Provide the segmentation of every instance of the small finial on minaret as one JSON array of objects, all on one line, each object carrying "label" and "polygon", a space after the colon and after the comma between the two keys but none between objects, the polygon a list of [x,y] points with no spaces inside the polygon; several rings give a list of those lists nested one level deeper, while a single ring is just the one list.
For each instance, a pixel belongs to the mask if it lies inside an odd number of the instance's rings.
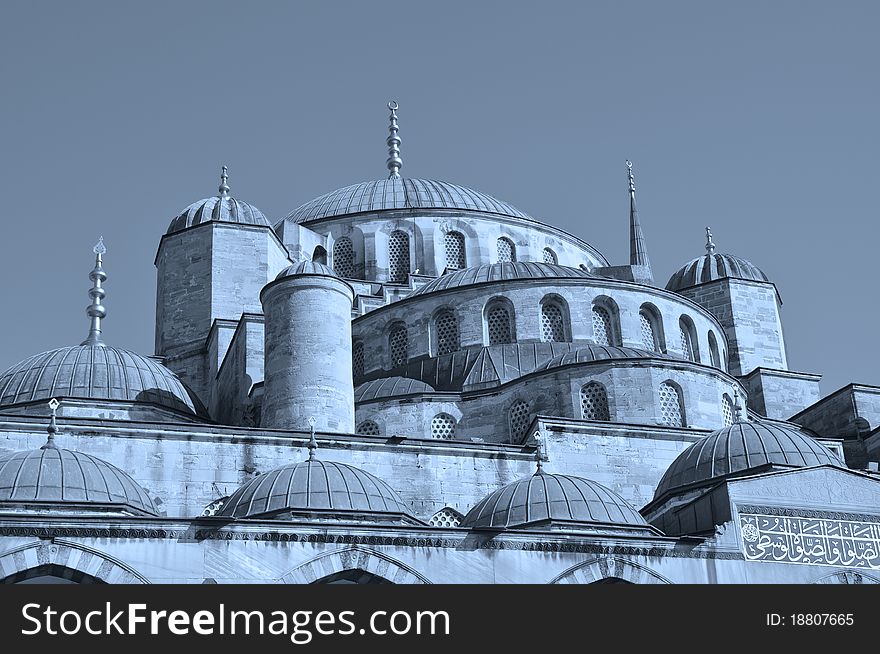
[{"label": "small finial on minaret", "polygon": [[310,426],[310,438],[307,444],[307,448],[309,452],[308,460],[311,461],[315,460],[315,453],[318,447],[315,435],[315,430],[316,420],[313,416],[308,418],[308,422]]},{"label": "small finial on minaret", "polygon": [[626,160],[626,164],[628,172],[629,188],[630,194],[634,200],[635,191],[634,178],[632,170],[633,163],[629,160]]},{"label": "small finial on minaret", "polygon": [[227,166],[223,165],[221,175],[221,181],[220,185],[218,189],[220,197],[228,197],[230,190],[228,183],[228,170]]},{"label": "small finial on minaret", "polygon": [[88,293],[93,302],[86,308],[87,314],[90,318],[90,330],[87,338],[81,345],[104,345],[101,336],[101,321],[107,314],[102,301],[106,294],[102,286],[107,277],[102,266],[102,257],[107,250],[101,235],[92,252],[96,255],[95,266],[88,277],[94,283]]},{"label": "small finial on minaret", "polygon": [[745,422],[742,413],[742,408],[740,404],[739,398],[739,394],[738,390],[734,390],[734,422],[736,423]]},{"label": "small finial on minaret", "polygon": [[48,438],[46,443],[40,449],[58,449],[54,441],[55,435],[58,431],[56,420],[56,412],[61,403],[56,398],[52,398],[48,403],[50,410],[50,421],[47,427]]},{"label": "small finial on minaret", "polygon": [[402,166],[402,160],[400,156],[400,148],[401,140],[398,134],[399,131],[396,112],[399,107],[398,101],[392,100],[387,105],[391,113],[390,118],[389,135],[386,142],[388,147],[389,157],[385,163],[389,171],[389,179],[401,178],[399,171]]},{"label": "small finial on minaret", "polygon": [[705,229],[707,242],[705,248],[710,256],[711,255],[714,254],[716,247],[713,241],[713,236],[710,227],[707,226]]}]

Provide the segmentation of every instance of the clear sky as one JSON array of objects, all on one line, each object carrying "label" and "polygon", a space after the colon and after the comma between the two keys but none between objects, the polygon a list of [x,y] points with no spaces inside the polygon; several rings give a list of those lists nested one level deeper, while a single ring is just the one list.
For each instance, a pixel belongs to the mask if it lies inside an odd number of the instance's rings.
[{"label": "clear sky", "polygon": [[86,336],[91,245],[103,233],[107,246],[107,342],[152,354],[156,247],[171,218],[191,202],[216,193],[219,165],[228,164],[233,195],[258,206],[274,221],[324,191],[385,175],[387,100],[398,99],[405,176],[445,179],[487,192],[591,242],[616,264],[628,257],[626,158],[634,160],[640,214],[658,283],[704,249],[703,227],[711,224],[719,250],[750,258],[779,285],[791,368],[822,374],[825,394],[849,382],[880,384],[877,287],[878,71],[878,2],[421,2],[258,2],[25,2],[5,0],[0,28],[0,184],[4,230],[0,248],[0,286],[5,314],[0,369],[38,351],[79,342]]}]

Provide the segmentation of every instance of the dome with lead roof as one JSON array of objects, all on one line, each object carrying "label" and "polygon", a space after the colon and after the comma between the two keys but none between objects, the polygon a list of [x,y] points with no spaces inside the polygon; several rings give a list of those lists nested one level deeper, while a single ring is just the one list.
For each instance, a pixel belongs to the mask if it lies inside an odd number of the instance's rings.
[{"label": "dome with lead roof", "polygon": [[166,234],[170,234],[207,222],[220,222],[271,227],[271,223],[264,213],[254,206],[232,197],[229,193],[229,187],[227,183],[227,169],[224,165],[218,195],[200,200],[190,205],[174,218],[170,224]]},{"label": "dome with lead roof", "polygon": [[722,253],[716,253],[711,231],[707,227],[707,253],[688,262],[674,273],[670,278],[666,286],[667,290],[675,292],[715,280],[726,278],[742,279],[750,281],[766,282],[770,281],[766,274],[750,261],[734,255]]}]

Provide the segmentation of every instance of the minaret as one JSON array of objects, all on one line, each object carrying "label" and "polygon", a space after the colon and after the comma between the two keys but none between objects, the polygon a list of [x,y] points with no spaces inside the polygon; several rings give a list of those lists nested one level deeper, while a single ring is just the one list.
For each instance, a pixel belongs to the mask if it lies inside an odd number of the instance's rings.
[{"label": "minaret", "polygon": [[644,277],[653,281],[653,275],[650,262],[647,251],[646,242],[638,216],[635,197],[635,187],[631,161],[627,160],[626,162],[629,185],[630,205],[630,266],[644,266]]},{"label": "minaret", "polygon": [[95,265],[89,276],[93,284],[89,292],[92,302],[86,309],[87,314],[90,318],[90,327],[88,337],[80,345],[89,345],[104,346],[101,336],[101,320],[107,315],[102,300],[106,294],[101,284],[108,278],[102,267],[102,256],[107,252],[103,241],[103,237],[99,237],[99,240],[93,248],[93,252],[96,256]]},{"label": "minaret", "polygon": [[387,105],[391,113],[390,116],[389,135],[386,141],[389,155],[386,164],[389,171],[389,179],[398,179],[401,177],[399,171],[402,166],[402,160],[400,156],[400,148],[401,140],[398,134],[399,131],[396,112],[400,105],[396,101],[392,100]]}]

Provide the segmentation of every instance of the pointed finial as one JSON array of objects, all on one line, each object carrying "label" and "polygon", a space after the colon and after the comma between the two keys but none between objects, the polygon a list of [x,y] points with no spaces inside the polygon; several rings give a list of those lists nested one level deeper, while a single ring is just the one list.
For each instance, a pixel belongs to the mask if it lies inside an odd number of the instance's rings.
[{"label": "pointed finial", "polygon": [[543,437],[540,431],[537,431],[534,436],[536,443],[535,457],[536,465],[536,475],[543,474],[543,462],[549,460],[545,453],[544,448]]},{"label": "pointed finial", "polygon": [[398,101],[392,100],[387,105],[390,112],[390,118],[389,135],[386,142],[387,143],[389,156],[386,162],[386,165],[389,171],[389,179],[400,178],[399,170],[402,166],[402,160],[400,156],[400,148],[401,140],[398,134],[399,131],[396,112],[399,107]]},{"label": "pointed finial", "polygon": [[315,453],[318,447],[315,435],[315,430],[316,420],[313,416],[308,418],[308,422],[310,426],[310,438],[307,444],[307,448],[309,452],[309,456],[308,460],[311,461],[315,460]]},{"label": "pointed finial", "polygon": [[631,196],[634,196],[635,192],[634,178],[632,170],[633,163],[629,160],[626,160],[627,172],[628,170],[629,189]]},{"label": "pointed finial", "polygon": [[58,432],[56,421],[56,412],[61,403],[56,398],[52,398],[48,403],[50,410],[50,421],[47,427],[48,436],[47,441],[40,449],[57,449],[57,446],[54,441],[55,434]]},{"label": "pointed finial", "polygon": [[714,253],[716,247],[713,241],[713,236],[710,227],[707,226],[705,229],[706,233],[706,238],[707,240],[705,248],[710,256]]},{"label": "pointed finial", "polygon": [[218,189],[220,197],[226,197],[229,195],[230,189],[228,182],[227,166],[223,165],[221,172],[221,181],[220,185]]},{"label": "pointed finial", "polygon": [[632,170],[633,163],[627,159],[626,163],[629,186],[630,204],[630,265],[635,266],[642,266],[646,268],[651,280],[653,280],[653,275],[650,266],[650,262],[647,250],[646,242],[638,216],[636,207],[634,178]]},{"label": "pointed finial", "polygon": [[95,266],[88,276],[94,284],[88,293],[93,302],[85,309],[90,319],[90,327],[88,337],[81,345],[104,345],[101,336],[101,321],[107,314],[102,301],[106,294],[102,286],[107,277],[102,266],[102,258],[107,250],[102,235],[92,250],[95,255]]},{"label": "pointed finial", "polygon": [[735,388],[734,393],[734,422],[737,423],[744,422],[742,412],[742,408],[739,401],[739,392]]}]

